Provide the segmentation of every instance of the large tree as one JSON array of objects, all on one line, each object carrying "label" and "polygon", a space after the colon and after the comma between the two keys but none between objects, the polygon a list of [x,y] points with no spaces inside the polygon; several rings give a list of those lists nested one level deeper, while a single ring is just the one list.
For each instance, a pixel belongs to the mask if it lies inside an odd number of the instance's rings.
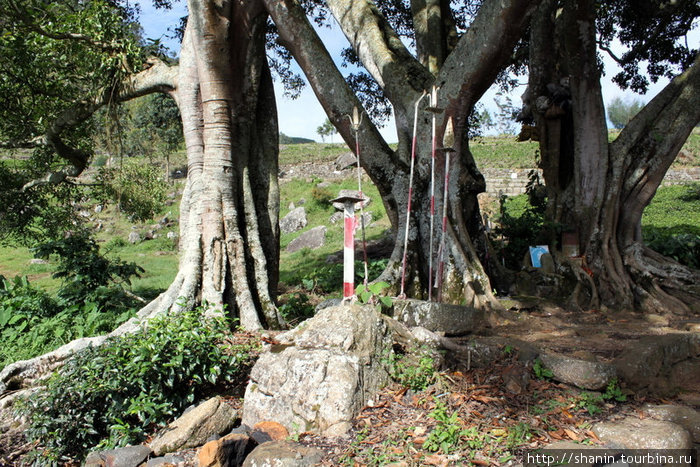
[{"label": "large tree", "polygon": [[[454,149],[451,159],[446,242],[446,262],[442,292],[444,301],[487,307],[495,303],[486,269],[496,273],[496,265],[490,262],[476,196],[485,189],[485,183],[475,164],[469,148],[469,118],[477,101],[511,62],[514,49],[524,32],[533,9],[539,2],[535,0],[488,0],[481,2],[466,2],[455,10],[447,0],[415,0],[403,2],[326,0],[326,5],[349,41],[355,55],[368,74],[362,82],[366,89],[378,89],[392,105],[397,129],[398,147],[394,151],[382,137],[370,117],[362,119],[358,134],[362,166],[379,190],[396,235],[395,247],[382,278],[394,284],[397,292],[400,278],[410,170],[414,105],[424,92],[438,86],[436,106],[445,110],[436,115],[437,142],[440,147],[449,121],[453,121]],[[311,24],[303,7],[315,3],[293,0],[263,0],[279,32],[280,40],[291,52],[301,67],[328,116],[348,145],[355,148],[355,137],[349,116],[362,105],[354,90],[343,77]],[[419,108],[417,135],[416,166],[409,231],[407,294],[416,297],[428,297],[431,227],[431,113],[426,112],[427,100]],[[443,180],[446,152],[438,151],[436,158],[436,180]],[[444,202],[440,182],[435,192],[438,207]],[[416,44],[414,50],[405,45],[406,36]],[[434,266],[437,248],[432,248]],[[434,243],[441,237],[435,232]]]},{"label": "large tree", "polygon": [[[169,310],[176,311],[203,303],[226,307],[245,329],[278,328],[284,324],[274,303],[279,262],[278,191],[277,178],[278,134],[272,80],[265,53],[267,14],[260,1],[212,0],[191,0],[179,66],[147,58],[137,50],[134,41],[124,41],[124,17],[113,3],[78,2],[47,7],[42,1],[21,8],[12,0],[0,0],[3,13],[15,21],[0,24],[5,32],[0,43],[14,60],[5,62],[0,86],[10,88],[4,96],[16,106],[13,124],[0,127],[3,147],[45,148],[52,161],[43,165],[47,174],[12,188],[15,197],[30,200],[37,189],[75,183],[90,163],[92,152],[81,130],[94,112],[103,106],[156,92],[172,96],[180,108],[188,160],[188,175],[180,209],[181,248],[179,272],[169,288],[137,314],[141,320]],[[24,385],[68,356],[67,351],[60,351],[7,366],[0,376],[0,390],[16,383]],[[38,44],[62,74],[38,81],[40,88],[24,75],[42,76],[41,62],[22,60]],[[70,343],[70,351],[104,342],[104,336]],[[138,328],[138,321],[130,320],[111,334],[122,334]],[[76,59],[78,75],[59,60]],[[114,30],[104,30],[104,17],[110,18]],[[98,4],[101,16],[89,10]],[[41,109],[31,105],[37,102],[47,102]],[[85,56],[95,62],[80,63]]]},{"label": "large tree", "polygon": [[[531,25],[528,93],[524,99],[538,129],[544,176],[549,197],[549,218],[577,233],[580,252],[585,258],[588,274],[577,268],[581,282],[573,297],[581,306],[654,311],[697,312],[700,306],[699,273],[644,247],[641,236],[641,216],[689,134],[700,119],[700,56],[680,40],[700,13],[700,7],[695,1],[661,2],[651,0],[640,2],[604,2],[564,0],[544,0]],[[612,55],[624,69],[615,79],[621,84],[643,92],[648,84],[648,76],[655,79],[662,75],[674,77],[670,83],[631,120],[614,140],[609,142],[601,89],[598,50],[610,52],[609,45],[616,34],[630,49],[623,56]],[[644,60],[649,60],[648,74],[640,73],[638,66]]]}]

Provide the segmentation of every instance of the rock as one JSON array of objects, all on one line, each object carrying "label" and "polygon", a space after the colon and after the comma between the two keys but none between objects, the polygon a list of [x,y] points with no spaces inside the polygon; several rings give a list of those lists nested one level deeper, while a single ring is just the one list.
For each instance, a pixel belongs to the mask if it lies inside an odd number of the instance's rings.
[{"label": "rock", "polygon": [[285,216],[279,221],[280,229],[282,233],[290,233],[295,232],[304,228],[307,224],[307,220],[305,208],[301,206],[292,210]]},{"label": "rock", "polygon": [[279,343],[264,350],[252,370],[244,398],[243,423],[252,426],[263,420],[275,420],[292,432],[311,431],[327,436],[343,436],[351,427],[351,422],[370,398],[390,380],[385,357],[391,350],[391,335],[384,318],[371,306],[342,305],[324,309],[292,330],[276,337]]},{"label": "rock", "polygon": [[471,333],[479,329],[485,320],[484,311],[479,309],[461,306],[409,299],[407,300],[394,300],[394,318],[410,327],[419,326],[433,332],[443,332],[449,335],[461,335]]},{"label": "rock", "polygon": [[319,311],[329,307],[339,306],[342,302],[342,298],[330,298],[332,299],[328,299],[324,300],[317,305],[316,305],[315,309],[314,314],[317,314]]},{"label": "rock", "polygon": [[639,390],[651,386],[653,390],[655,385],[660,382],[663,386],[673,365],[693,357],[700,355],[700,334],[666,334],[668,335],[650,336],[644,337],[629,346],[614,362],[619,377],[633,390]]},{"label": "rock", "polygon": [[317,188],[327,188],[331,186],[331,183],[326,181],[322,182],[321,182],[316,185]]},{"label": "rock", "polygon": [[160,457],[152,458],[146,462],[145,467],[166,467],[175,466],[186,462],[186,459],[172,454],[170,454]]},{"label": "rock", "polygon": [[576,386],[583,389],[596,390],[605,388],[616,375],[615,367],[610,364],[592,361],[578,359],[552,353],[544,353],[539,357],[543,365],[551,371],[555,380]]},{"label": "rock", "polygon": [[695,443],[700,443],[700,412],[689,407],[676,405],[667,404],[665,405],[648,405],[644,407],[644,412],[649,416],[655,419],[674,423],[683,427],[691,434]]},{"label": "rock", "polygon": [[669,381],[673,383],[674,389],[678,389],[682,391],[697,391],[700,387],[700,358],[694,358],[682,361],[674,365],[671,369]]},{"label": "rock", "polygon": [[291,212],[292,211],[296,208],[296,206],[294,202],[290,202],[288,206],[288,208]]},{"label": "rock", "polygon": [[336,211],[330,216],[329,221],[331,224],[335,224],[343,220],[344,218],[344,213],[341,211]]},{"label": "rock", "polygon": [[300,467],[317,465],[324,458],[324,452],[316,448],[304,446],[290,441],[272,441],[261,445],[255,448],[243,463],[243,467],[261,467],[265,466],[284,467]]},{"label": "rock", "polygon": [[[356,190],[340,189],[338,197],[344,197],[351,196],[359,199],[359,192]],[[363,201],[361,202],[363,208],[368,206],[372,200],[364,193],[362,196]],[[344,211],[344,204],[342,203],[336,202],[332,204],[336,210]],[[359,212],[360,206],[360,202],[355,203],[355,210]]]},{"label": "rock", "polygon": [[257,423],[253,428],[253,432],[252,437],[257,432],[266,434],[269,438],[269,440],[278,441],[286,439],[289,435],[289,431],[285,427],[279,423],[272,421],[263,421]]},{"label": "rock", "polygon": [[129,243],[134,244],[138,243],[141,241],[141,237],[139,233],[137,231],[133,231],[129,233],[128,240]]},{"label": "rock", "polygon": [[322,247],[325,243],[325,238],[327,227],[323,226],[317,226],[301,234],[290,242],[287,246],[286,250],[291,253],[300,250],[304,248],[315,249]]},{"label": "rock", "polygon": [[150,444],[151,449],[157,455],[202,445],[211,435],[224,433],[232,428],[238,416],[236,410],[224,402],[221,398],[217,396],[206,401],[183,415],[172,423],[161,433],[156,436]]},{"label": "rock", "polygon": [[143,445],[129,446],[112,450],[92,452],[88,455],[85,461],[85,467],[136,467],[143,463],[147,457],[151,454],[151,449]]},{"label": "rock", "polygon": [[347,168],[354,167],[357,165],[357,159],[354,153],[350,152],[346,152],[341,154],[336,158],[335,162],[335,166],[336,170],[343,170]]},{"label": "rock", "polygon": [[257,444],[252,438],[245,434],[229,434],[217,440],[208,442],[199,450],[198,455],[199,467],[237,467],[241,466],[248,455],[253,451]]},{"label": "rock", "polygon": [[44,259],[38,258],[34,258],[30,260],[29,260],[28,264],[31,265],[42,265],[49,264],[49,261]]},{"label": "rock", "polygon": [[170,222],[170,219],[168,215],[166,215],[162,218],[161,218],[159,222],[160,224],[165,226],[166,225]]},{"label": "rock", "polygon": [[94,209],[95,214],[96,213],[100,213],[102,212],[104,208],[103,205],[96,205]]},{"label": "rock", "polygon": [[553,256],[549,253],[545,253],[540,257],[541,267],[541,271],[546,274],[551,274],[555,272],[555,266]]},{"label": "rock", "polygon": [[177,232],[171,231],[166,234],[166,238],[171,239],[177,238],[178,236]]},{"label": "rock", "polygon": [[594,425],[592,431],[601,441],[628,449],[689,449],[693,447],[692,437],[684,428],[674,423],[650,419],[639,419],[632,416],[616,422],[602,422]]}]

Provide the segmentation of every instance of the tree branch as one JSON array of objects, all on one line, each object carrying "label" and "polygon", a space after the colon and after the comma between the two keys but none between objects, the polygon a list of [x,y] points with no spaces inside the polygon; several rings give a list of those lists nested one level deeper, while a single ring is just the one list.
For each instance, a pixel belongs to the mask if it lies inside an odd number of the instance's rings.
[{"label": "tree branch", "polygon": [[441,87],[441,98],[448,102],[457,101],[456,115],[467,113],[494,81],[499,73],[510,61],[514,46],[522,36],[529,21],[530,16],[541,0],[488,0],[483,3],[470,27],[447,58],[436,79],[436,83]]},{"label": "tree branch", "polygon": [[177,87],[178,67],[168,65],[158,59],[149,59],[150,67],[126,79],[116,96],[107,91],[101,93],[99,97],[91,101],[80,102],[64,111],[48,126],[44,135],[35,138],[30,141],[20,143],[14,142],[15,147],[26,147],[51,146],[61,158],[69,162],[68,166],[58,171],[50,173],[39,179],[31,181],[24,185],[23,191],[40,185],[61,183],[70,177],[78,177],[85,169],[89,161],[91,154],[85,151],[68,146],[60,136],[63,132],[78,125],[88,119],[95,111],[111,102],[122,102],[156,92],[161,92],[175,95]]},{"label": "tree branch", "polygon": [[[349,2],[345,0],[327,0],[328,6],[364,66],[382,88],[385,94],[394,106],[410,109],[417,95],[432,84],[434,77],[407,49],[373,2],[369,0],[360,0]],[[408,88],[414,92],[407,93]]]},{"label": "tree branch", "polygon": [[[303,9],[296,0],[264,0],[265,5],[278,28],[280,38],[284,46],[288,48],[304,72],[325,112],[350,148],[354,147],[354,135],[349,120],[344,116],[353,114],[353,106],[362,109],[361,104],[335,65],[330,55],[308,20]],[[368,166],[393,153],[369,118],[363,118],[360,128],[364,144],[378,149],[371,157],[362,159],[363,165]]]}]

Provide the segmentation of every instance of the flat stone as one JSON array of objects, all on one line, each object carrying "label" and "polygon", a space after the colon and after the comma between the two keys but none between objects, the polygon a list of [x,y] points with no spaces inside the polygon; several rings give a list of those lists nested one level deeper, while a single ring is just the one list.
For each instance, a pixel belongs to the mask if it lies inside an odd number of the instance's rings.
[{"label": "flat stone", "polygon": [[280,229],[282,233],[290,233],[298,231],[306,227],[307,223],[307,219],[306,212],[304,207],[300,206],[291,210],[290,212],[279,221]]},{"label": "flat stone", "polygon": [[602,422],[594,425],[592,431],[601,441],[622,447],[626,449],[689,449],[693,447],[693,441],[689,432],[679,425],[670,422],[651,419],[640,419],[633,417],[629,417],[620,421],[614,422]]},{"label": "flat stone", "polygon": [[407,300],[394,300],[394,318],[410,327],[419,326],[433,332],[441,332],[447,335],[462,335],[475,332],[482,326],[485,320],[484,310],[462,306],[409,299]]},{"label": "flat stone", "polygon": [[202,445],[213,435],[225,433],[233,427],[238,417],[238,413],[221,398],[217,396],[206,401],[189,411],[173,422],[162,432],[157,435],[150,443],[150,447],[157,456],[167,453]]},{"label": "flat stone", "polygon": [[301,234],[290,242],[287,246],[286,250],[291,253],[298,251],[304,248],[315,249],[322,247],[325,243],[325,238],[327,227],[323,226],[317,226]]},{"label": "flat stone", "polygon": [[186,459],[182,457],[170,454],[167,455],[150,459],[146,462],[145,467],[167,467],[176,466],[185,462],[186,462]]},{"label": "flat stone", "polygon": [[611,364],[579,359],[551,353],[540,354],[540,360],[545,367],[552,371],[555,380],[576,386],[583,389],[596,390],[605,388],[616,375],[615,367]]},{"label": "flat stone", "polygon": [[144,445],[137,445],[135,446],[128,446],[111,450],[92,452],[88,455],[85,461],[85,467],[138,467],[152,452],[150,448]]},{"label": "flat stone", "polygon": [[687,430],[691,435],[695,443],[700,443],[700,412],[689,407],[677,405],[666,404],[664,405],[645,405],[644,412],[654,419],[671,422],[681,426]]},{"label": "flat stone", "polygon": [[[341,189],[339,193],[338,197],[352,197],[359,198],[359,193],[357,190]],[[370,204],[371,200],[367,195],[363,193],[362,196],[363,201],[355,203],[355,211],[359,211],[360,207],[360,203],[362,208],[366,207]],[[334,202],[333,205],[336,210],[344,211],[344,204],[339,202]]]},{"label": "flat stone", "polygon": [[336,170],[344,170],[344,169],[356,166],[357,162],[357,159],[354,153],[350,152],[344,152],[337,157],[335,161],[335,166]]},{"label": "flat stone", "polygon": [[325,455],[324,452],[316,448],[304,446],[290,441],[272,441],[263,444],[255,448],[243,463],[243,467],[261,467],[265,466],[284,467],[300,467],[311,466],[319,464]]},{"label": "flat stone", "polygon": [[198,455],[199,467],[236,467],[241,466],[248,455],[253,451],[257,444],[252,438],[245,434],[229,434],[217,440],[211,441],[207,443],[199,450]]}]

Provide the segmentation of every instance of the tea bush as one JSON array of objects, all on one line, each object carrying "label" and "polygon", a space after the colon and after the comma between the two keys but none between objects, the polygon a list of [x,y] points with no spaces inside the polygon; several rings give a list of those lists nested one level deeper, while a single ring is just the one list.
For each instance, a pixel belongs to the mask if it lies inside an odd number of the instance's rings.
[{"label": "tea bush", "polygon": [[230,323],[222,317],[205,317],[203,308],[174,315],[166,315],[149,321],[148,326],[135,334],[113,339],[103,346],[82,351],[47,381],[46,386],[22,402],[19,411],[31,421],[26,433],[29,440],[38,442],[42,448],[41,463],[62,462],[79,457],[92,447],[106,448],[141,442],[147,433],[156,426],[164,424],[189,405],[200,400],[218,385],[232,382],[247,372],[257,345],[252,341],[242,344],[231,344],[226,341]]}]

